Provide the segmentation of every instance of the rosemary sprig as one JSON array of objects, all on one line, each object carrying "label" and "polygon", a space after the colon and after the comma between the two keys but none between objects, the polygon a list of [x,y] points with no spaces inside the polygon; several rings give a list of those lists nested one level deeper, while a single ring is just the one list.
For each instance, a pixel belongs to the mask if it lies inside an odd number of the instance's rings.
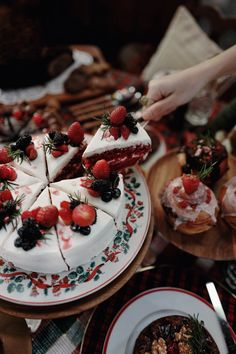
[{"label": "rosemary sprig", "polygon": [[201,133],[198,135],[199,139],[200,139],[204,140],[204,144],[210,147],[213,147],[215,144],[215,140],[210,130],[208,130],[203,133]]},{"label": "rosemary sprig", "polygon": [[202,353],[207,354],[211,354],[212,352],[211,347],[206,339],[206,331],[203,326],[204,322],[198,320],[198,314],[197,316],[193,316],[189,315],[191,332],[192,332],[192,336],[189,338],[188,342],[192,349],[193,353],[194,354],[200,354]]},{"label": "rosemary sprig", "polygon": [[22,164],[23,161],[27,161],[30,164],[31,163],[27,155],[22,150],[18,149],[14,151],[12,150],[10,146],[5,148],[7,148],[8,155],[14,160],[15,160],[21,164]]},{"label": "rosemary sprig", "polygon": [[[17,225],[17,218],[20,214],[21,208],[21,204],[25,196],[23,195],[19,196],[21,197],[16,197],[16,199],[12,200],[8,200],[4,202],[0,210],[0,231],[2,228],[6,229],[6,224],[7,224],[11,223],[15,228]],[[7,222],[5,221],[6,219],[7,217]]]},{"label": "rosemary sprig", "polygon": [[18,184],[7,180],[0,180],[0,191],[2,191],[6,189],[14,190],[14,187],[17,186],[18,186]]},{"label": "rosemary sprig", "polygon": [[217,161],[216,161],[210,165],[205,164],[201,167],[200,171],[197,172],[197,175],[200,180],[203,180],[207,178],[212,172],[214,168],[214,167],[217,163]]},{"label": "rosemary sprig", "polygon": [[75,193],[73,194],[74,195],[70,194],[68,196],[70,200],[70,203],[86,203],[87,205],[88,201],[87,198],[84,198],[84,200],[81,199],[81,194],[79,193]]},{"label": "rosemary sprig", "polygon": [[54,141],[48,136],[46,139],[46,140],[43,144],[46,154],[47,153],[51,154],[52,151],[56,149],[55,146]]}]

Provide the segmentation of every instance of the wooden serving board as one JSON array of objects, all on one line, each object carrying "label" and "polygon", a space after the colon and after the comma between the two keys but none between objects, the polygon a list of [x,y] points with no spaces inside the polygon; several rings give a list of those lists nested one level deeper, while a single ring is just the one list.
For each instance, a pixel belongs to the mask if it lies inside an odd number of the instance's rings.
[{"label": "wooden serving board", "polygon": [[96,306],[110,297],[120,289],[134,274],[138,268],[141,264],[148,250],[152,238],[153,232],[154,222],[154,218],[152,215],[151,219],[149,229],[144,242],[141,249],[136,257],[126,270],[116,279],[108,285],[102,289],[89,296],[83,298],[77,301],[75,301],[61,305],[51,306],[26,306],[15,304],[2,300],[0,300],[0,312],[8,314],[12,316],[31,319],[51,319],[69,316],[75,314],[85,311]]},{"label": "wooden serving board", "polygon": [[[219,214],[217,223],[218,224],[206,232],[195,235],[186,235],[176,231],[168,224],[166,217],[160,202],[160,194],[164,187],[167,181],[181,175],[181,168],[177,156],[178,149],[175,149],[170,152],[157,161],[156,163],[151,169],[148,176],[148,183],[153,202],[154,213],[157,227],[163,238],[169,241],[177,247],[193,255],[214,260],[232,260],[236,259],[236,231],[233,231],[224,221]],[[236,158],[230,155],[228,160],[229,166],[228,172],[219,180],[214,189],[217,198],[221,186],[230,178],[236,174]]]}]

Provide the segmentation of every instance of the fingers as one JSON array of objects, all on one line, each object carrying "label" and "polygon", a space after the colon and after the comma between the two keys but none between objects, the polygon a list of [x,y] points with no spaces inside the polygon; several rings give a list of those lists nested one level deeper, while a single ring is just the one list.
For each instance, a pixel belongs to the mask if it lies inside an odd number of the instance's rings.
[{"label": "fingers", "polygon": [[144,111],[143,112],[142,116],[144,120],[153,120],[157,121],[161,119],[164,116],[175,110],[177,105],[176,105],[174,96],[172,95],[170,96],[165,98],[153,104]]},{"label": "fingers", "polygon": [[151,101],[159,101],[163,96],[161,91],[161,87],[156,80],[152,80],[149,82],[147,96],[150,100]]}]

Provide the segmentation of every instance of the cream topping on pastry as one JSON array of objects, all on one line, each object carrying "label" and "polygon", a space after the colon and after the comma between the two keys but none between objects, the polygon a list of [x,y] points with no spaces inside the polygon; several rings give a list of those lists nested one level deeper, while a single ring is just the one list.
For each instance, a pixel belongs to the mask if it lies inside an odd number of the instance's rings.
[{"label": "cream topping on pastry", "polygon": [[236,176],[234,176],[225,184],[226,190],[224,197],[222,201],[222,216],[236,216]]}]

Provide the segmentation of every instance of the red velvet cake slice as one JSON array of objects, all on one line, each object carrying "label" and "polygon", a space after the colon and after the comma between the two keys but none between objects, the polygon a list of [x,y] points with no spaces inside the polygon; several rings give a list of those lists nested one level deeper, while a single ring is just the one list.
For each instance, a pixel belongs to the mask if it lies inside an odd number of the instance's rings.
[{"label": "red velvet cake slice", "polygon": [[83,161],[86,167],[89,168],[95,164],[97,160],[106,159],[113,170],[119,170],[133,165],[136,163],[143,161],[151,150],[151,139],[145,130],[137,122],[130,113],[127,114],[125,107],[119,106],[109,115],[103,116],[102,124],[89,144],[83,154]]}]

